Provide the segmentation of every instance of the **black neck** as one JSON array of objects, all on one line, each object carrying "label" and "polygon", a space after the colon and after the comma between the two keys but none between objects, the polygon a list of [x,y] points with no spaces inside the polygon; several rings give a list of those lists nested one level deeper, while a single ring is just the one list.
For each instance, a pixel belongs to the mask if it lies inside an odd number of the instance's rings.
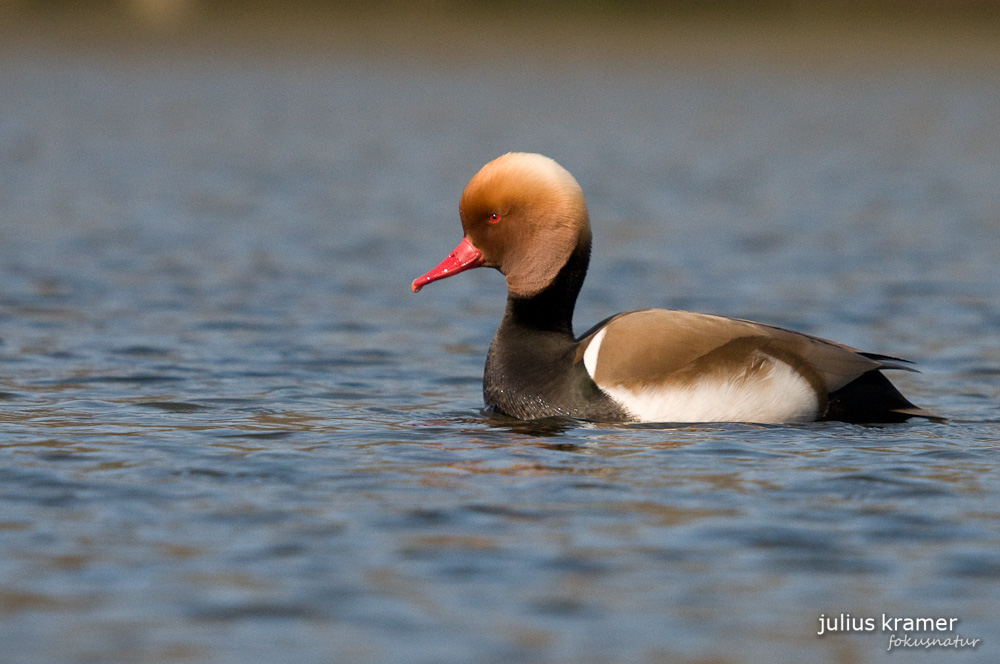
[{"label": "black neck", "polygon": [[573,338],[572,321],[575,304],[587,271],[590,254],[590,243],[586,242],[577,247],[556,277],[545,289],[530,297],[521,297],[512,294],[508,295],[506,311],[500,328],[511,325],[541,332],[549,332]]},{"label": "black neck", "polygon": [[550,285],[532,297],[508,296],[506,313],[489,349],[484,376],[484,400],[491,409],[522,419],[563,416],[602,421],[626,421],[629,415],[595,385],[577,356],[578,345],[573,336],[572,320],[575,303],[586,273],[590,255],[590,242],[586,241],[578,247]]}]

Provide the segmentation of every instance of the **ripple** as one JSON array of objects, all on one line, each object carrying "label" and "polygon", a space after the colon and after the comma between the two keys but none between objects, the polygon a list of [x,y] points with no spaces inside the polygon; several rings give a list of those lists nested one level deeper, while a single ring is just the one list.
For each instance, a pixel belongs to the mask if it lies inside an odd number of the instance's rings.
[{"label": "ripple", "polygon": [[154,409],[167,412],[180,413],[194,413],[211,409],[206,406],[194,403],[167,401],[146,401],[133,404],[138,407]]},{"label": "ripple", "polygon": [[[875,40],[894,56],[880,59],[837,30],[823,37],[829,60],[790,49],[782,35],[757,26],[774,53],[749,60],[732,54],[753,39],[706,24],[619,66],[586,50],[624,37],[602,25],[596,42],[560,24],[552,54],[572,43],[558,67],[523,50],[486,66],[400,59],[391,66],[338,47],[263,50],[251,59],[228,28],[212,32],[213,48],[163,33],[153,49],[101,39],[5,31],[0,138],[0,508],[0,641],[10,661],[335,661],[368,662],[874,661],[886,646],[871,635],[817,639],[812,626],[820,613],[958,616],[964,636],[993,635],[1000,598],[1000,441],[997,269],[1000,143],[995,46],[974,61],[980,32],[963,32],[949,51],[939,25],[907,44]],[[595,240],[591,271],[577,308],[578,329],[617,311],[657,305],[753,318],[919,361],[924,374],[893,374],[902,391],[922,406],[954,416],[948,425],[593,424],[562,418],[523,423],[482,409],[482,362],[504,308],[503,277],[481,269],[412,297],[407,284],[451,248],[461,230],[454,205],[464,182],[486,160],[519,145],[558,154],[587,192]],[[631,43],[664,28],[654,22],[626,32]],[[338,45],[346,27],[312,26]]]}]

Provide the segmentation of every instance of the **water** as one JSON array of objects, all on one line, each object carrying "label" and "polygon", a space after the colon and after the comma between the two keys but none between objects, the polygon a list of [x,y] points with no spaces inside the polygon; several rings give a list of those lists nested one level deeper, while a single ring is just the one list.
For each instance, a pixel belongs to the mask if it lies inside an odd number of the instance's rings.
[{"label": "water", "polygon": [[[388,62],[319,49],[289,55],[164,48],[120,50],[31,39],[7,43],[0,75],[0,613],[0,641],[10,662],[881,662],[889,632],[817,635],[820,616],[958,617],[955,635],[982,640],[975,648],[896,651],[898,661],[986,660],[999,653],[1000,329],[1000,70],[958,57],[933,67],[923,58],[845,68],[695,56],[625,69],[602,60],[457,65],[440,61]],[[579,330],[616,311],[646,306],[674,307],[752,318],[915,360],[924,373],[892,376],[911,400],[952,420],[870,428],[831,423],[786,428],[735,424],[665,427],[512,422],[481,412],[481,363],[504,303],[502,278],[483,269],[410,295],[409,282],[443,257],[460,238],[456,197],[480,164],[511,149],[540,151],[559,159],[582,182],[595,224],[595,257],[576,315]]]}]

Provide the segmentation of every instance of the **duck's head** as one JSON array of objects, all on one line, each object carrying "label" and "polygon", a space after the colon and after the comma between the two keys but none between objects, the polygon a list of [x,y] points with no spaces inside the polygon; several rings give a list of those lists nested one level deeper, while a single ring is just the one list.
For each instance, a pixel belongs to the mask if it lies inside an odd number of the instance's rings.
[{"label": "duck's head", "polygon": [[552,159],[538,154],[508,153],[486,164],[470,181],[463,192],[459,206],[464,238],[446,259],[412,283],[413,293],[427,284],[479,266],[494,267],[506,277],[509,293],[521,297],[531,297],[548,286],[578,248],[589,245],[591,238],[587,208],[581,188],[569,172]]}]

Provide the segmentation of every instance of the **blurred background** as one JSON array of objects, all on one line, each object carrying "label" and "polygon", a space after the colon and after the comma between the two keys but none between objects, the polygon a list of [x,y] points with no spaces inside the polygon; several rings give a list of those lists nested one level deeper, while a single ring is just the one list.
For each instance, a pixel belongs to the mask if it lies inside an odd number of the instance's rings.
[{"label": "blurred background", "polygon": [[325,12],[445,12],[449,13],[516,12],[532,11],[537,13],[566,12],[609,16],[625,14],[652,16],[716,16],[725,14],[746,16],[801,17],[809,15],[833,17],[854,16],[939,16],[983,18],[997,15],[996,0],[831,0],[823,3],[818,0],[625,0],[616,3],[603,0],[555,0],[541,3],[524,0],[493,0],[482,2],[470,0],[423,0],[416,2],[397,0],[373,0],[369,2],[358,0],[299,0],[292,2],[273,0],[97,0],[4,0],[2,6],[10,13],[27,13],[129,15],[154,23],[189,22],[200,17],[238,14],[269,13],[295,14]]},{"label": "blurred background", "polygon": [[[661,25],[697,21],[766,21],[784,24],[845,23],[896,29],[913,23],[929,23],[939,28],[957,25],[968,28],[994,24],[1000,19],[1000,4],[994,0],[746,0],[626,0],[618,3],[599,0],[569,0],[542,2],[503,0],[476,2],[469,0],[424,0],[412,3],[401,0],[343,1],[298,0],[292,3],[267,0],[101,0],[3,0],[0,4],[0,15],[9,29],[23,29],[26,22],[86,30],[101,25],[179,32],[223,25],[235,28],[245,21],[256,22],[255,28],[310,28],[318,32],[336,29],[336,24],[367,18],[383,28],[407,23],[409,38],[394,46],[406,50],[422,44],[431,36],[426,30],[436,23],[443,32],[484,20],[483,31],[511,19],[534,22],[544,20],[560,24],[599,21],[607,28],[608,23],[624,22],[634,28],[636,23]],[[468,43],[469,36],[450,32],[448,40]],[[363,43],[368,43],[375,34],[355,35]]]},{"label": "blurred background", "polygon": [[[985,0],[702,2],[288,2],[0,0],[0,660],[24,663],[467,662],[746,664],[884,662],[887,634],[816,635],[819,615],[958,617],[960,636],[984,640],[979,649],[933,656],[999,660],[996,616],[1000,594],[1000,10]],[[503,309],[505,283],[494,271],[475,270],[412,295],[408,284],[450,252],[461,236],[456,203],[465,183],[485,162],[511,149],[544,152],[573,172],[588,198],[595,240],[591,269],[576,311],[578,332],[615,312],[643,307],[680,308],[760,320],[915,361],[923,373],[891,376],[912,401],[952,420],[874,428],[831,423],[787,427],[514,423],[481,412],[483,358]]]}]

